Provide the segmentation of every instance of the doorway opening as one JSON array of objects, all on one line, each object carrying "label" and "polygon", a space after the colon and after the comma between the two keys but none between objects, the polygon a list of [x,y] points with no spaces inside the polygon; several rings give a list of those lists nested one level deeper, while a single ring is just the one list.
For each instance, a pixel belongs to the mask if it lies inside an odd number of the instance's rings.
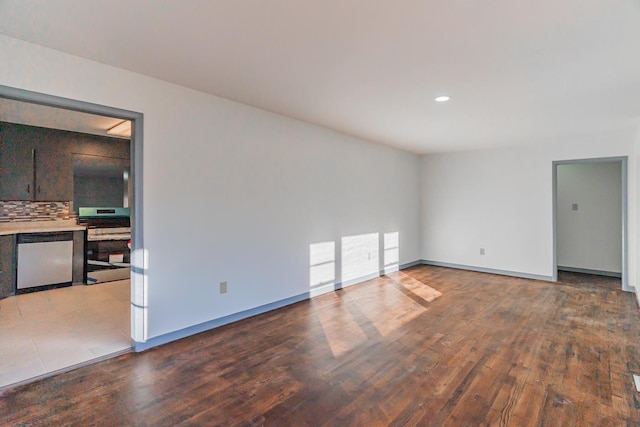
[{"label": "doorway opening", "polygon": [[[44,372],[39,372],[35,369],[24,369],[24,373],[15,375],[21,365],[5,361],[6,373],[0,372],[0,389],[31,381],[102,360],[134,349],[135,342],[143,341],[146,321],[146,298],[144,257],[140,255],[143,247],[142,218],[142,153],[143,117],[142,113],[74,100],[0,85],[0,106],[12,103],[16,106],[32,112],[39,108],[59,117],[48,117],[61,123],[70,117],[74,120],[83,115],[101,119],[108,123],[129,123],[131,127],[130,139],[122,157],[127,157],[126,164],[119,165],[117,172],[124,174],[124,181],[115,186],[112,198],[129,210],[130,222],[130,246],[131,258],[129,272],[124,281],[110,281],[101,285],[64,287],[42,292],[36,292],[0,299],[4,305],[8,300],[20,297],[38,296],[39,304],[22,306],[24,316],[29,317],[29,328],[37,328],[37,317],[41,314],[40,309],[45,310],[55,305],[62,310],[86,303],[94,306],[85,307],[84,314],[97,307],[97,313],[102,314],[119,298],[118,305],[122,309],[120,317],[125,316],[122,322],[128,330],[124,332],[124,350],[109,352],[110,347],[100,348],[100,332],[106,330],[108,316],[102,317],[100,321],[88,317],[85,322],[95,329],[96,341],[89,343],[92,333],[86,333],[83,343],[90,347],[85,360],[69,364],[61,360],[49,359],[45,363],[40,358],[40,364]],[[109,162],[93,162],[96,170],[89,170],[84,163],[78,168],[73,158],[77,153],[65,153],[62,157],[69,161],[66,169],[73,170],[72,176],[62,186],[72,186],[74,193],[94,185],[106,188],[97,181],[106,181],[107,177],[113,181]],[[78,338],[78,333],[63,324],[58,323],[59,328],[53,328],[43,340],[38,352],[42,353],[46,351],[47,346],[72,353],[74,349],[66,348],[65,343]],[[84,132],[80,129],[66,128],[64,124],[55,127],[43,122],[36,122],[28,123],[27,127],[55,129],[89,135],[91,131]],[[64,210],[73,218],[77,216],[79,206],[74,205],[74,198],[65,202],[56,203],[54,208]],[[85,296],[88,300],[69,300],[61,291],[72,290]],[[9,110],[0,108],[0,121],[12,123],[2,115]],[[37,179],[38,164],[34,163],[33,180]],[[78,183],[84,186],[71,185],[76,174]],[[90,199],[90,193],[82,194],[85,201]],[[77,276],[74,270],[73,284],[77,284]],[[74,268],[78,254],[74,252]],[[13,268],[17,265],[15,251]],[[39,199],[34,195],[32,205]],[[17,301],[14,306],[20,312]],[[123,261],[115,257],[114,262]],[[32,315],[26,315],[30,309]],[[104,356],[90,357],[97,354]],[[86,256],[86,252],[79,255]]]},{"label": "doorway opening", "polygon": [[619,280],[622,290],[630,291],[628,284],[627,225],[627,157],[611,157],[607,158],[579,159],[553,162],[553,280],[558,281],[559,275],[590,275]]}]

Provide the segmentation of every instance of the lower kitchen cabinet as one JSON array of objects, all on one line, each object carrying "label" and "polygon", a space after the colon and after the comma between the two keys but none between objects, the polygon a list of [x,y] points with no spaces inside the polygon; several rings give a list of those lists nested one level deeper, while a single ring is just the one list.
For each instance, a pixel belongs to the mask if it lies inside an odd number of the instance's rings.
[{"label": "lower kitchen cabinet", "polygon": [[16,267],[15,265],[16,235],[2,235],[0,239],[0,298],[6,297],[15,294],[15,279]]},{"label": "lower kitchen cabinet", "polygon": [[86,283],[86,277],[85,260],[86,254],[85,249],[86,231],[74,231],[73,236],[73,280],[72,278],[73,284],[82,284]]},{"label": "lower kitchen cabinet", "polygon": [[[17,257],[17,234],[0,235],[0,298],[2,298],[16,294],[17,278],[17,267],[16,263]],[[75,230],[73,234],[72,284],[86,284],[85,251],[86,231],[82,230]],[[29,233],[23,233],[19,235],[32,235]]]}]

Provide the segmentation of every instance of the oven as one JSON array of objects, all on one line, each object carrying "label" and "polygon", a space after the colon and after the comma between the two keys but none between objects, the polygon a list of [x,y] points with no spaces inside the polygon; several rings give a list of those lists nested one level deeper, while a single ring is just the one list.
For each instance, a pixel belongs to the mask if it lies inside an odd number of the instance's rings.
[{"label": "oven", "polygon": [[85,225],[87,229],[85,245],[86,251],[85,263],[86,283],[91,284],[126,279],[130,278],[130,244],[131,234],[129,208],[95,207],[80,207],[78,220],[79,224]]}]

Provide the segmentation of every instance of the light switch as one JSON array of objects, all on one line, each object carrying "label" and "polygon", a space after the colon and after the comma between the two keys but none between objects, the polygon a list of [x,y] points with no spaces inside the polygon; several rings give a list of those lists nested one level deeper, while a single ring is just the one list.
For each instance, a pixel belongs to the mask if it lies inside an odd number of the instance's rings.
[{"label": "light switch", "polygon": [[573,204],[572,205],[572,210],[574,211],[578,211],[578,205],[579,204],[575,203]]}]

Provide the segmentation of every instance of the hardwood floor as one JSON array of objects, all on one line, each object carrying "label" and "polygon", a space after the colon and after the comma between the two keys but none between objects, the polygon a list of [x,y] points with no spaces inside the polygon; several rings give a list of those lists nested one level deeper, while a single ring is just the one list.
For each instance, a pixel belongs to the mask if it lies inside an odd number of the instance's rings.
[{"label": "hardwood floor", "polygon": [[640,332],[639,311],[633,295],[606,286],[551,283],[434,267],[418,266],[140,353],[124,356],[4,392],[0,397],[0,422],[4,425],[228,425],[251,426],[502,425],[612,426],[640,425],[640,395],[633,390],[631,373],[640,373]]},{"label": "hardwood floor", "polygon": [[563,271],[558,271],[558,281],[565,283],[578,284],[582,286],[593,286],[601,288],[607,287],[613,290],[622,288],[621,279],[614,277],[582,273]]}]

